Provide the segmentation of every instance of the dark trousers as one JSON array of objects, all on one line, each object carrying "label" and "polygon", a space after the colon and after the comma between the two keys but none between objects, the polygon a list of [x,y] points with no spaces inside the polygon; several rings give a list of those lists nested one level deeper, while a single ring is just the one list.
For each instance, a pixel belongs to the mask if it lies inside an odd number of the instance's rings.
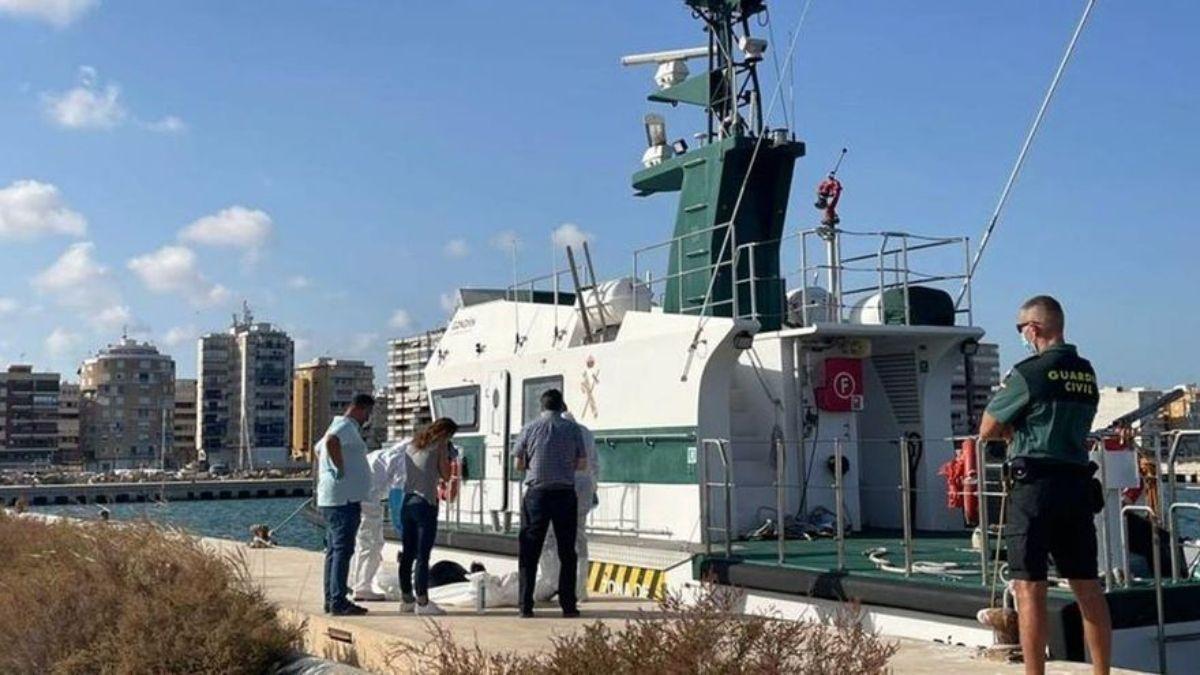
[{"label": "dark trousers", "polygon": [[399,582],[404,599],[411,599],[414,594],[414,575],[416,596],[423,600],[428,598],[430,558],[436,539],[438,507],[413,494],[408,494],[400,513],[402,548],[399,566]]},{"label": "dark trousers", "polygon": [[573,488],[561,489],[532,489],[525,493],[522,505],[522,523],[519,538],[519,568],[520,602],[522,611],[532,611],[534,604],[534,591],[539,560],[548,528],[553,527],[561,565],[558,583],[558,597],[562,611],[575,611],[577,607],[576,586],[576,567],[577,497]]},{"label": "dark trousers", "polygon": [[320,511],[326,523],[324,582],[324,604],[326,612],[341,610],[350,604],[346,597],[348,590],[348,579],[350,564],[354,551],[356,538],[361,519],[361,505],[358,501],[332,507],[321,507]]}]

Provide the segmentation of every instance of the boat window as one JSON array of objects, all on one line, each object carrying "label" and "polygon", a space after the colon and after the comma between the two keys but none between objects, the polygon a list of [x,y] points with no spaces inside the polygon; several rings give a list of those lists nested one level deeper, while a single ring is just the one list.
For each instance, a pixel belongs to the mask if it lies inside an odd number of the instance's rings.
[{"label": "boat window", "polygon": [[431,394],[434,417],[448,417],[456,422],[459,426],[459,431],[476,431],[479,427],[479,402],[480,390],[478,386],[469,386],[433,391]]},{"label": "boat window", "polygon": [[556,389],[563,392],[563,376],[552,376],[523,379],[522,404],[522,425],[527,424],[541,413],[541,404],[540,399],[542,394],[549,389]]}]

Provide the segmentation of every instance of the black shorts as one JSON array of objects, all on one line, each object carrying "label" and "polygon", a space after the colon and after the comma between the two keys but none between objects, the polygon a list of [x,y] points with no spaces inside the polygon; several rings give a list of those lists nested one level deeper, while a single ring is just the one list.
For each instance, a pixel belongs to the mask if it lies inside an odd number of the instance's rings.
[{"label": "black shorts", "polygon": [[1009,575],[1013,579],[1033,581],[1047,580],[1049,560],[1052,557],[1058,578],[1075,579],[1096,579],[1098,575],[1097,557],[1098,553],[1096,533],[1089,495],[1091,478],[1074,473],[1055,473],[1027,481],[1016,481],[1010,489],[1004,529]]}]

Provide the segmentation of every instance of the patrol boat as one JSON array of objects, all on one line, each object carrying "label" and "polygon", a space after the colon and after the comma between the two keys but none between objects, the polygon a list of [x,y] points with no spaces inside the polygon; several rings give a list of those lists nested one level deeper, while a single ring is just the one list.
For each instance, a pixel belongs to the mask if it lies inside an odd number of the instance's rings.
[{"label": "patrol boat", "polygon": [[[560,388],[577,419],[594,431],[600,459],[599,505],[590,515],[591,590],[657,597],[707,578],[746,589],[747,612],[770,605],[791,616],[819,616],[847,600],[861,602],[868,624],[886,634],[975,646],[992,646],[994,633],[974,620],[978,609],[1003,601],[997,467],[1002,458],[982,452],[967,470],[987,497],[973,528],[947,502],[946,482],[939,469],[959,457],[963,439],[954,435],[956,372],[968,374],[983,331],[972,323],[970,242],[966,237],[843,228],[835,208],[842,189],[834,170],[818,192],[819,213],[805,209],[792,219],[812,226],[786,227],[794,165],[806,152],[794,130],[768,124],[780,91],[764,96],[759,73],[768,44],[750,31],[767,17],[765,0],[682,0],[705,31],[702,47],[627,56],[622,63],[656,67],[651,103],[702,110],[704,123],[692,142],[670,140],[663,115],[645,116],[646,148],[630,184],[640,199],[675,194],[678,204],[671,238],[634,250],[628,275],[598,282],[588,246],[568,248],[564,268],[505,287],[459,289],[457,308],[424,372],[433,413],[458,421],[462,482],[458,500],[443,511],[435,559],[483,560],[492,571],[514,569],[522,486],[511,455],[515,436],[537,413],[540,393]],[[1177,665],[1200,655],[1196,642],[1179,634],[1200,629],[1200,588],[1183,582],[1151,588],[1131,578],[1123,589],[1110,577],[1119,664],[1151,666],[1160,645]],[[1084,659],[1079,615],[1069,595],[1056,591],[1050,597],[1052,658]],[[1111,570],[1120,542],[1107,537],[1104,569]],[[1110,512],[1119,509],[1115,485],[1108,490]],[[1165,616],[1150,611],[1165,593]],[[958,414],[975,416],[968,396]]]}]

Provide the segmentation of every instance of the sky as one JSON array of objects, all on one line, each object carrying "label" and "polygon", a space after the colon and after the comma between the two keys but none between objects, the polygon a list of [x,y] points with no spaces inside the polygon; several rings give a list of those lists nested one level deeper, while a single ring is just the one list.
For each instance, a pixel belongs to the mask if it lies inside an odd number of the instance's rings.
[{"label": "sky", "polygon": [[[180,376],[195,375],[196,336],[225,329],[244,299],[259,319],[282,325],[296,338],[298,360],[321,355],[367,359],[382,385],[387,339],[444,323],[451,294],[459,286],[504,286],[512,279],[511,244],[522,278],[548,273],[558,242],[589,238],[601,278],[629,273],[632,249],[669,239],[676,206],[674,197],[634,198],[628,183],[644,149],[643,114],[662,111],[672,137],[691,137],[702,121],[695,112],[649,104],[653,68],[620,68],[622,54],[701,45],[704,38],[681,1],[441,2],[0,0],[0,363],[27,362],[74,376],[80,360],[127,331],[173,354]],[[1032,293],[1051,292],[1068,308],[1068,336],[1092,359],[1105,384],[1166,386],[1200,379],[1198,285],[1200,124],[1200,4],[1188,0],[1099,2],[974,282],[974,316],[1009,364],[1022,356],[1014,326],[1015,306]],[[811,193],[841,147],[851,148],[843,169],[842,227],[979,237],[1083,4],[1075,1],[983,3],[814,0],[799,35],[773,125],[789,121],[810,152],[796,167],[788,228],[816,225]],[[769,53],[787,73],[787,45],[804,5],[800,0],[773,1]],[[767,96],[775,91],[774,60],[763,66]]]}]

